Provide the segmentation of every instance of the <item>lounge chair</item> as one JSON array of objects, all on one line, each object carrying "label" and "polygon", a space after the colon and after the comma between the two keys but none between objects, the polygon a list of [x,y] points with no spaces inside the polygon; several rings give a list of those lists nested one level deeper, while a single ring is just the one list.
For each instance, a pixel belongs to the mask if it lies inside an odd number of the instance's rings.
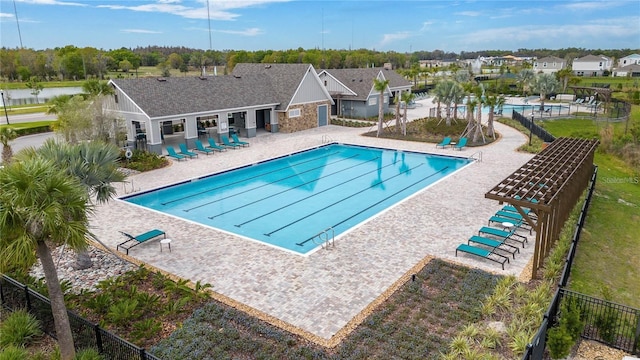
[{"label": "lounge chair", "polygon": [[[531,218],[535,220],[537,217],[536,213],[531,211],[531,209],[527,208],[522,208],[523,213],[527,215]],[[505,206],[500,210],[503,211],[519,214],[518,210],[514,207],[509,205],[507,206]]]},{"label": "lounge chair", "polygon": [[130,249],[142,243],[157,237],[163,235],[166,240],[166,233],[161,230],[155,229],[136,236],[133,236],[125,232],[120,232],[129,239],[117,245],[117,250],[121,249],[125,249],[127,256]]},{"label": "lounge chair", "polygon": [[222,135],[221,137],[222,145],[229,148],[237,149],[237,148],[241,147],[241,145],[232,143],[226,135]]},{"label": "lounge chair", "polygon": [[190,157],[190,158],[197,157],[198,155],[197,153],[189,151],[184,143],[180,143],[179,146],[180,150],[179,154],[182,155]]},{"label": "lounge chair", "polygon": [[456,249],[456,256],[458,255],[458,251],[464,252],[490,260],[501,264],[503,271],[505,262],[509,262],[508,258],[504,256],[488,250],[486,249],[473,246],[466,244],[460,244]]},{"label": "lounge chair", "polygon": [[457,144],[453,146],[453,149],[456,150],[461,150],[466,146],[467,142],[467,138],[466,137],[462,137]]},{"label": "lounge chair", "polygon": [[208,138],[209,146],[206,148],[208,148],[219,151],[220,152],[226,151],[226,148],[217,144],[216,143],[213,138]]},{"label": "lounge chair", "polygon": [[250,146],[250,143],[248,142],[240,141],[236,133],[231,134],[231,135],[233,142],[233,143],[238,144],[244,147]]},{"label": "lounge chair", "polygon": [[526,237],[516,233],[516,227],[509,231],[501,230],[496,228],[490,227],[483,227],[478,231],[478,235],[484,234],[494,236],[499,238],[503,240],[510,240],[515,241],[522,244],[523,248],[526,242],[528,241]]},{"label": "lounge chair", "polygon": [[449,146],[451,142],[451,138],[449,137],[445,137],[440,143],[436,144],[436,148],[440,148],[438,147],[445,148],[447,146]]},{"label": "lounge chair", "polygon": [[204,153],[207,155],[211,154],[215,152],[213,149],[209,148],[205,148],[200,140],[196,140],[195,143],[197,152],[198,151]]},{"label": "lounge chair", "polygon": [[186,159],[185,156],[181,155],[176,153],[175,149],[171,146],[167,146],[166,149],[168,153],[168,156],[178,160],[184,160]]},{"label": "lounge chair", "polygon": [[509,253],[515,260],[515,253],[519,253],[519,248],[503,241],[488,238],[475,235],[468,239],[468,244],[475,243],[490,247],[491,248],[500,250]]}]

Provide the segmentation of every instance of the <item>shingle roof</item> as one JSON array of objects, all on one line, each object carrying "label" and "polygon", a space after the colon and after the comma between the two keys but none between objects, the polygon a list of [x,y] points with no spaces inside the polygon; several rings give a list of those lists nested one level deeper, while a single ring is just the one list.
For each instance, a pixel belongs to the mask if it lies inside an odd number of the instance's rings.
[{"label": "shingle roof", "polygon": [[366,100],[373,86],[373,81],[382,70],[385,79],[389,80],[389,87],[390,89],[410,87],[410,83],[395,71],[382,68],[357,68],[353,69],[328,69],[324,70],[357,94],[355,97],[347,97],[353,99]]},{"label": "shingle roof", "polygon": [[549,63],[550,62],[555,62],[560,63],[564,62],[564,59],[554,56],[547,56],[537,60],[538,63],[545,62]]},{"label": "shingle roof", "polygon": [[200,78],[196,77],[168,77],[161,81],[157,78],[121,79],[112,79],[113,83],[132,99],[149,117],[156,117],[198,113],[216,110],[229,109],[278,103],[276,94],[271,86],[269,79],[263,75],[249,75],[238,78],[231,75]]},{"label": "shingle roof", "polygon": [[597,56],[595,55],[587,55],[585,56],[580,58],[574,59],[574,62],[593,62],[606,61],[610,59],[602,55]]},{"label": "shingle roof", "polygon": [[311,64],[280,64],[248,63],[240,63],[235,66],[232,73],[235,76],[246,77],[244,76],[259,75],[266,76],[269,80],[271,86],[277,97],[276,98],[280,104],[280,109],[286,109],[303,79],[306,73],[310,68]]}]

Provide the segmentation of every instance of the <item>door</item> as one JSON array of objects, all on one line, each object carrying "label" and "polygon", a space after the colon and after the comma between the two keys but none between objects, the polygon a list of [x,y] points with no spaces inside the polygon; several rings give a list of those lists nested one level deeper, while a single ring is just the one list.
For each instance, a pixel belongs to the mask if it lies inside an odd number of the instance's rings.
[{"label": "door", "polygon": [[317,112],[318,116],[318,126],[326,126],[328,123],[328,110],[327,105],[319,105],[318,108]]}]

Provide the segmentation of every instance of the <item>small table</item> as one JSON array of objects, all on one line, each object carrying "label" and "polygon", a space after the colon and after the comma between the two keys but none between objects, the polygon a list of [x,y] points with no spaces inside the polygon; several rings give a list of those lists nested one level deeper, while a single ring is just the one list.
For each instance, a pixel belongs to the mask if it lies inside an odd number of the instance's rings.
[{"label": "small table", "polygon": [[172,239],[168,238],[167,238],[160,240],[161,252],[162,252],[164,243],[165,244],[167,244],[169,250],[171,253],[171,245]]},{"label": "small table", "polygon": [[510,222],[503,222],[502,225],[505,231],[511,231],[515,225],[516,224],[514,224]]},{"label": "small table", "polygon": [[450,147],[456,147],[454,146],[458,143],[456,142],[451,142],[449,143]]}]

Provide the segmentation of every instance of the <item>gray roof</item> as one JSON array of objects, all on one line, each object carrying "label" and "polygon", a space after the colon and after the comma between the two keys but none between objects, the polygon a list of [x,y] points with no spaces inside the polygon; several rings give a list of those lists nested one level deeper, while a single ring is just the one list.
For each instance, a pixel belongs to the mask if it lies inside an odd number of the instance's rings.
[{"label": "gray roof", "polygon": [[286,109],[307,72],[311,68],[311,64],[285,64],[241,63],[235,66],[232,72],[233,76],[239,76],[243,78],[246,76],[257,75],[266,76],[269,80],[271,86],[277,97],[276,98],[280,104],[280,109]]},{"label": "gray roof", "polygon": [[554,62],[561,63],[565,61],[564,59],[554,56],[548,56],[535,60],[538,62],[545,62],[549,63],[550,62]]},{"label": "gray roof", "polygon": [[574,62],[597,62],[605,60],[610,60],[610,59],[602,55],[586,55],[586,56],[579,58],[574,59]]},{"label": "gray roof", "polygon": [[268,78],[264,75],[249,75],[238,78],[231,75],[226,76],[149,78],[129,79],[115,79],[111,81],[136,103],[150,118],[166,116],[207,112],[216,110],[229,109],[272,104],[278,103],[276,94]]},{"label": "gray roof", "polygon": [[617,71],[634,72],[640,72],[640,64],[630,64],[616,69]]},{"label": "gray roof", "polygon": [[326,69],[325,71],[357,94],[354,98],[350,96],[346,98],[355,99],[366,100],[373,86],[374,80],[381,71],[386,79],[389,80],[389,87],[392,91],[398,88],[410,88],[412,84],[393,70],[389,70],[382,68],[350,68],[348,69]]}]

